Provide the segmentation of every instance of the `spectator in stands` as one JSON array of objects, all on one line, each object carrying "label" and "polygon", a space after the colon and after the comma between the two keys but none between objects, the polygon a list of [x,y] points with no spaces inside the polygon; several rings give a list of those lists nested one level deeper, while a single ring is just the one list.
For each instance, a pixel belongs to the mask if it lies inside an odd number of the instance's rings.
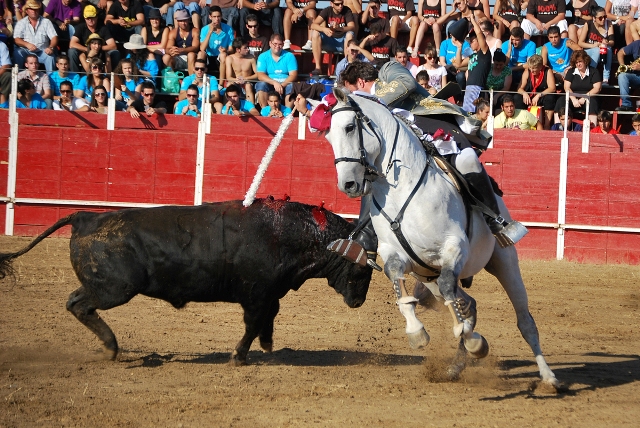
[{"label": "spectator in stands", "polygon": [[227,82],[233,83],[244,89],[245,96],[250,102],[255,104],[255,95],[251,81],[257,80],[257,67],[256,60],[249,52],[248,45],[240,38],[236,38],[232,44],[234,53],[228,56],[226,60],[226,72]]},{"label": "spectator in stands", "polygon": [[343,59],[339,61],[336,66],[335,73],[338,78],[348,65],[355,61],[360,61],[367,62],[369,61],[362,53],[360,48],[357,43],[355,39],[349,41],[347,50]]},{"label": "spectator in stands", "polygon": [[395,56],[398,46],[397,40],[384,32],[384,21],[377,21],[370,25],[370,34],[363,39],[359,45],[361,53],[375,66],[379,68]]},{"label": "spectator in stands", "polygon": [[631,13],[632,7],[631,0],[606,0],[605,7],[607,18],[613,22],[614,28],[615,46],[619,47],[632,42],[631,31],[627,31],[627,27],[636,19]]},{"label": "spectator in stands", "polygon": [[[225,95],[227,100],[226,104],[223,106],[219,112],[224,115],[249,116],[247,115],[256,116],[260,116],[260,112],[256,109],[255,105],[248,101],[241,99],[241,89],[236,85],[233,84],[227,87]],[[280,43],[282,43],[282,39],[280,39]]]},{"label": "spectator in stands", "polygon": [[111,34],[117,42],[124,43],[128,41],[133,34],[140,34],[142,27],[145,23],[145,19],[141,2],[138,0],[118,0],[113,2],[107,14],[105,21]]},{"label": "spectator in stands", "polygon": [[485,98],[481,97],[474,101],[476,110],[473,116],[477,119],[481,121],[482,123],[481,129],[487,130],[487,124],[489,116],[491,111],[489,101]]},{"label": "spectator in stands", "polygon": [[202,28],[202,23],[201,16],[202,11],[201,7],[207,3],[196,0],[179,0],[174,3],[172,8],[173,12],[173,16],[171,16],[171,11],[168,11],[167,18],[167,25],[173,25],[175,17],[176,12],[180,10],[185,10],[188,15],[193,27],[199,30]]},{"label": "spectator in stands", "polygon": [[590,57],[592,67],[597,67],[600,60],[602,50],[606,50],[606,58],[603,69],[603,84],[608,84],[610,76],[612,57],[612,50],[614,42],[614,33],[613,27],[610,22],[606,19],[606,14],[603,8],[598,7],[594,11],[593,20],[589,21],[580,30],[578,43]]},{"label": "spectator in stands", "polygon": [[255,86],[258,102],[261,107],[267,106],[267,93],[274,90],[281,96],[285,97],[285,105],[291,107],[294,100],[290,99],[289,95],[293,88],[293,84],[297,79],[298,74],[297,67],[297,62],[294,55],[291,52],[283,51],[283,42],[282,37],[278,34],[272,34],[270,41],[271,49],[258,57],[257,66],[257,72],[259,81]]},{"label": "spectator in stands", "polygon": [[517,109],[526,109],[533,106],[540,106],[544,107],[546,118],[544,121],[544,129],[550,129],[553,122],[553,118],[556,101],[555,90],[556,92],[556,83],[554,74],[552,70],[544,65],[541,56],[537,55],[533,55],[527,61],[527,68],[525,69],[519,84],[518,93],[513,96],[515,103]]},{"label": "spectator in stands", "polygon": [[251,14],[255,15],[263,24],[270,25],[274,34],[284,35],[283,24],[283,14],[280,8],[280,0],[273,0],[268,2],[265,0],[245,0],[241,5],[244,6],[240,9],[239,16],[239,25],[241,36],[246,38],[247,34],[246,25],[247,21],[247,17]]},{"label": "spectator in stands", "polygon": [[[204,101],[205,97],[203,93],[204,82],[204,78],[206,70],[206,61],[203,59],[197,59],[195,65],[195,69],[194,73],[184,78],[182,82],[178,99],[182,100],[186,98],[188,87],[195,84],[199,94],[199,100]],[[215,76],[208,75],[210,89],[209,100],[214,106],[220,103],[220,97],[218,81]]]},{"label": "spectator in stands", "polygon": [[78,97],[84,97],[89,103],[92,99],[92,95],[95,87],[99,85],[110,88],[110,80],[105,73],[104,63],[98,58],[93,58],[91,61],[91,71],[87,73],[84,77],[82,77],[75,91],[75,95]]},{"label": "spectator in stands", "polygon": [[115,70],[115,82],[114,87],[116,92],[114,96],[117,101],[121,101],[128,106],[141,97],[142,84],[144,80],[140,75],[140,71],[135,63],[132,59],[125,59],[120,62]]},{"label": "spectator in stands", "polygon": [[139,70],[141,74],[145,76],[145,78],[154,79],[159,75],[159,67],[154,53],[149,51],[144,43],[142,36],[138,34],[133,34],[128,42],[123,45],[125,49],[131,51],[127,58],[132,58]]},{"label": "spectator in stands", "polygon": [[391,27],[391,37],[397,39],[399,32],[409,32],[409,43],[408,52],[411,53],[415,44],[416,34],[420,24],[418,17],[414,16],[415,8],[413,0],[387,0],[388,10]]},{"label": "spectator in stands", "polygon": [[426,70],[422,70],[417,73],[417,74],[415,78],[418,85],[429,91],[429,93],[433,95],[434,94],[438,92],[434,88],[430,86],[429,81],[430,77]]},{"label": "spectator in stands", "polygon": [[331,0],[331,5],[321,11],[314,21],[311,28],[315,31],[312,36],[313,54],[315,65],[315,69],[311,75],[321,75],[322,53],[323,50],[331,52],[344,52],[348,45],[349,40],[354,39],[355,24],[354,17],[350,9],[343,7],[345,1],[341,0]]},{"label": "spectator in stands", "polygon": [[261,116],[266,117],[273,117],[282,118],[291,114],[292,111],[291,108],[281,105],[281,99],[278,93],[272,91],[268,93],[268,105],[260,110]]},{"label": "spectator in stands", "polygon": [[186,10],[176,11],[174,15],[178,25],[170,31],[167,42],[166,54],[163,57],[163,63],[174,70],[182,70],[187,69],[189,74],[193,73],[196,58],[200,50],[200,31],[192,26],[192,22]]},{"label": "spectator in stands", "polygon": [[429,91],[433,94],[442,89],[447,83],[447,72],[445,68],[437,62],[437,56],[435,47],[431,45],[428,45],[425,51],[426,62],[419,67],[419,72],[424,70],[428,75],[428,81],[429,87],[434,89],[436,92]]},{"label": "spectator in stands", "polygon": [[560,29],[556,25],[549,28],[547,33],[549,41],[543,45],[540,54],[543,60],[543,64],[552,68],[555,74],[555,79],[558,83],[563,81],[565,73],[569,67],[570,60],[573,52],[582,49],[578,44],[569,39],[564,39],[560,37]]},{"label": "spectator in stands", "polygon": [[598,7],[596,0],[572,0],[570,6],[568,5],[574,17],[574,22],[569,25],[568,33],[568,37],[575,42],[578,43],[578,34],[581,28],[588,22],[592,22],[593,18],[592,14],[593,10]]},{"label": "spectator in stands", "polygon": [[17,78],[19,80],[27,79],[33,83],[35,89],[35,93],[41,97],[47,103],[47,108],[51,108],[53,96],[53,92],[51,88],[51,82],[49,76],[44,72],[38,70],[39,68],[38,56],[34,54],[28,54],[24,64],[25,70],[18,73]]},{"label": "spectator in stands", "polygon": [[461,18],[465,18],[470,21],[471,19],[471,15],[474,15],[480,22],[488,19],[490,10],[489,1],[487,0],[454,0],[452,6],[452,8],[456,11],[449,16],[453,19],[458,20]]},{"label": "spectator in stands", "polygon": [[[495,37],[500,38],[504,35],[505,31],[509,31],[510,35],[515,28],[520,28],[520,21],[522,5],[520,0],[496,0],[494,7],[493,18],[494,22],[498,24],[494,33]],[[527,6],[527,1],[523,2],[525,7]],[[523,37],[524,33],[523,31],[521,37]],[[506,51],[503,46],[503,51],[506,52]]]},{"label": "spectator in stands", "polygon": [[312,32],[311,25],[314,21],[317,15],[316,9],[316,0],[286,0],[286,5],[287,7],[284,12],[283,29],[284,27],[284,49],[288,51],[291,47],[291,43],[290,40],[292,27],[295,25],[305,25],[307,28],[307,33],[308,37],[306,42],[301,48],[305,50],[312,50]]},{"label": "spectator in stands", "polygon": [[527,14],[521,25],[525,34],[525,38],[529,39],[533,36],[547,33],[550,27],[557,26],[560,30],[562,38],[568,38],[568,24],[565,18],[565,13],[566,5],[565,0],[529,0],[527,7]]},{"label": "spectator in stands", "polygon": [[80,23],[81,5],[78,0],[49,0],[43,16],[51,20],[55,27],[59,39],[66,40],[68,41],[74,33],[75,29],[72,27]]},{"label": "spectator in stands", "polygon": [[12,63],[10,57],[8,48],[4,42],[0,41],[0,104],[5,103],[8,99],[11,89],[11,71]]},{"label": "spectator in stands", "polygon": [[53,95],[53,99],[58,99],[60,96],[60,85],[63,81],[67,81],[71,82],[73,87],[77,87],[81,77],[76,73],[69,73],[69,58],[65,55],[61,55],[57,57],[56,62],[57,71],[49,73],[50,82]]},{"label": "spectator in stands", "polygon": [[386,34],[390,34],[390,24],[388,20],[384,18],[379,16],[381,8],[381,0],[372,0],[368,2],[367,7],[360,17],[359,28],[359,39],[363,38],[370,34],[370,26],[375,22],[379,21],[383,21],[384,25],[383,26],[384,30],[382,31]]},{"label": "spectator in stands", "polygon": [[591,130],[592,133],[603,134],[619,134],[618,130],[612,128],[612,113],[606,110],[603,110],[598,113],[597,117],[597,121],[598,125]]},{"label": "spectator in stands", "polygon": [[[590,99],[589,111],[584,113],[588,115],[591,123],[595,123],[596,117],[598,110],[598,100],[595,95],[599,93],[601,89],[602,79],[598,69],[590,66],[591,58],[583,51],[576,51],[572,55],[569,68],[566,73],[564,83],[564,90],[567,92],[589,95]],[[571,95],[569,106],[574,112],[578,110],[584,112],[586,104],[586,97],[578,97]],[[556,103],[555,111],[559,111],[560,107],[565,106],[565,97],[559,97]]]},{"label": "spectator in stands", "polygon": [[637,113],[633,115],[631,119],[632,123],[633,131],[630,132],[629,135],[636,136],[640,135],[640,114]]},{"label": "spectator in stands", "polygon": [[267,37],[259,34],[259,23],[258,19],[255,15],[251,14],[247,16],[247,21],[246,25],[247,31],[247,35],[242,39],[248,44],[249,52],[257,59],[259,55],[269,50],[269,42]]},{"label": "spectator in stands", "polygon": [[447,78],[448,81],[456,81],[462,90],[464,90],[466,86],[466,68],[469,61],[469,57],[473,52],[468,42],[465,39],[461,47],[460,60],[457,59],[457,53],[458,47],[453,42],[453,36],[449,33],[447,39],[444,40],[440,46],[439,54],[440,56],[439,63],[444,66],[448,73]]},{"label": "spectator in stands", "polygon": [[511,30],[509,39],[502,44],[502,50],[506,55],[508,62],[508,67],[512,69],[513,82],[517,84],[520,82],[523,71],[526,67],[527,59],[536,53],[536,44],[530,40],[524,39],[524,32],[521,27],[517,26]]},{"label": "spectator in stands", "polygon": [[203,19],[203,25],[208,25],[210,22],[209,16],[210,14],[210,6],[217,6],[221,8],[222,16],[223,21],[228,25],[234,30],[238,32],[239,30],[239,11],[238,0],[211,0],[210,5],[204,8],[206,11],[206,15],[204,12],[202,13]]},{"label": "spectator in stands", "polygon": [[451,14],[455,12],[455,8],[452,8],[451,12],[446,13],[446,1],[438,0],[419,0],[418,5],[417,17],[419,22],[419,26],[416,33],[415,45],[414,45],[411,53],[412,57],[417,58],[419,53],[419,49],[422,43],[424,37],[429,28],[432,29],[435,46],[438,50],[442,42],[442,31],[445,23]]},{"label": "spectator in stands", "polygon": [[571,111],[565,112],[565,107],[563,106],[559,109],[558,114],[559,118],[559,122],[552,125],[550,130],[554,130],[554,131],[558,130],[563,131],[564,129],[565,117],[566,113],[567,127],[569,132],[582,132],[582,124],[573,121],[573,117]]},{"label": "spectator in stands", "polygon": [[488,74],[485,87],[488,89],[493,89],[494,93],[494,100],[496,100],[494,105],[499,105],[501,97],[508,91],[510,91],[512,83],[512,72],[510,68],[506,66],[507,59],[505,55],[501,50],[497,50],[494,55],[491,70]]},{"label": "spectator in stands", "polygon": [[[475,107],[473,103],[478,97],[481,90],[485,87],[487,78],[491,68],[492,55],[487,44],[483,33],[475,15],[471,15],[473,30],[467,37],[471,48],[474,52],[469,59],[466,80],[466,86],[463,105],[463,109],[471,114],[475,111]],[[456,58],[458,62],[462,61],[461,53],[462,41],[454,38],[454,42],[457,46]],[[455,26],[463,26],[468,25],[464,19],[451,26],[451,32],[455,35],[457,32]]]},{"label": "spectator in stands", "polygon": [[543,126],[534,115],[525,110],[515,108],[513,98],[509,93],[502,98],[502,112],[494,117],[494,128],[499,129],[503,128],[508,129],[533,130],[542,130]]},{"label": "spectator in stands", "polygon": [[[153,5],[153,9],[158,10],[162,19],[163,23],[166,23],[166,18],[170,8],[173,13],[173,5],[175,4],[175,0],[151,0],[151,4]],[[147,8],[142,7],[145,9],[145,18],[149,19],[148,13],[149,15],[150,10],[147,5]]]},{"label": "spectator in stands", "polygon": [[149,81],[142,82],[142,97],[133,102],[128,108],[127,110],[130,114],[132,118],[140,118],[140,113],[145,112],[148,117],[152,116],[155,114],[166,114],[167,110],[166,104],[162,101],[155,100],[155,85]]},{"label": "spectator in stands", "polygon": [[84,8],[83,14],[85,22],[75,26],[75,32],[70,41],[68,53],[71,72],[82,72],[84,70],[80,63],[79,57],[80,53],[86,53],[88,50],[86,42],[92,34],[99,34],[105,43],[101,49],[108,54],[111,60],[111,64],[118,64],[120,59],[120,54],[118,50],[114,39],[106,26],[98,25],[97,11],[94,6],[89,5]]},{"label": "spectator in stands", "polygon": [[[23,79],[18,81],[17,90],[18,95],[17,96],[16,108],[31,109],[45,109],[50,108],[42,97],[37,93],[32,81],[28,79]],[[8,100],[1,104],[0,103],[0,108],[9,108]]]},{"label": "spectator in stands", "polygon": [[112,72],[111,57],[102,49],[105,43],[98,33],[92,33],[86,41],[87,51],[79,54],[79,59],[81,64],[84,69],[85,73],[90,71],[91,58],[99,58],[105,65],[106,72]]},{"label": "spectator in stands", "polygon": [[[619,50],[617,54],[618,61],[620,65],[629,64],[627,72],[619,73],[618,76],[618,82],[621,100],[621,105],[615,109],[618,111],[634,111],[630,96],[629,97],[631,90],[640,87],[640,60],[640,40],[637,40]],[[632,57],[632,61],[626,61],[624,57],[628,55]]]},{"label": "spectator in stands", "polygon": [[89,103],[83,98],[75,97],[73,90],[73,84],[69,81],[63,81],[60,85],[60,95],[59,99],[53,102],[53,109],[57,110],[76,111],[80,112],[89,111],[90,109]]},{"label": "spectator in stands", "polygon": [[142,28],[141,35],[143,40],[150,52],[153,52],[156,57],[156,61],[161,62],[163,56],[168,43],[169,29],[163,25],[161,14],[159,9],[151,9],[149,12],[149,24]]},{"label": "spectator in stands", "polygon": [[14,63],[19,64],[24,64],[26,56],[30,54],[37,55],[38,61],[44,64],[47,72],[54,72],[55,57],[58,41],[57,33],[53,24],[48,19],[44,19],[40,14],[41,7],[41,3],[35,0],[27,0],[24,9],[27,16],[16,23],[13,35],[15,44],[13,53]]},{"label": "spectator in stands", "polygon": [[198,54],[198,59],[206,59],[208,66],[208,73],[214,75],[218,75],[221,83],[225,80],[227,51],[231,48],[233,40],[233,29],[226,24],[222,23],[222,12],[219,6],[212,6],[210,9],[210,23],[201,30],[200,37],[200,51]]},{"label": "spectator in stands", "polygon": [[90,106],[90,110],[102,114],[106,114],[108,109],[108,94],[106,89],[103,85],[99,85],[94,88],[94,92]]},{"label": "spectator in stands", "polygon": [[396,50],[394,57],[396,61],[397,61],[405,67],[411,73],[414,78],[418,71],[418,67],[409,60],[409,54],[407,48],[403,46],[399,46]]},{"label": "spectator in stands", "polygon": [[502,45],[502,40],[498,38],[494,37],[493,33],[495,28],[492,22],[488,20],[480,21],[480,27],[485,37],[486,42],[493,57],[496,50],[501,49]]},{"label": "spectator in stands", "polygon": [[177,103],[174,108],[174,114],[179,115],[183,115],[196,117],[200,117],[201,115],[202,104],[199,93],[199,89],[196,85],[192,84],[187,87],[186,93],[186,97],[182,100]]}]

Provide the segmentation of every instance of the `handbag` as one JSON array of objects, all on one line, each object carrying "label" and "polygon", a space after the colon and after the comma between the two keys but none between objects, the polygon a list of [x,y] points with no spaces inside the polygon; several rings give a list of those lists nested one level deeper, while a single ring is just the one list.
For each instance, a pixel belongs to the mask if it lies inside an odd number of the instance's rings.
[{"label": "handbag", "polygon": [[184,73],[177,71],[173,71],[171,68],[167,67],[161,71],[162,77],[162,84],[161,86],[162,92],[169,93],[180,93],[180,80],[184,78]]}]

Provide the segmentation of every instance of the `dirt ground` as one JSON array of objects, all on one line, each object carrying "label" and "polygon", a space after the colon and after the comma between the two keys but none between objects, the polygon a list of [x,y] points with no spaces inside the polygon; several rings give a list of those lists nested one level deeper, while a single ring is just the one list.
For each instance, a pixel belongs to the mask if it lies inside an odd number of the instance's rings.
[{"label": "dirt ground", "polygon": [[[66,299],[78,284],[69,262],[67,239],[47,239],[15,263],[17,278],[0,281],[0,427],[62,426],[119,427],[195,427],[384,426],[597,427],[639,426],[640,414],[640,267],[579,265],[565,262],[522,262],[522,270],[529,293],[531,312],[538,324],[543,350],[552,369],[568,390],[553,395],[534,388],[539,374],[531,351],[518,332],[512,307],[496,280],[487,274],[478,275],[470,292],[478,301],[479,324],[477,328],[488,340],[492,350],[487,358],[467,368],[458,382],[442,381],[440,374],[455,350],[449,313],[423,309],[419,315],[432,338],[427,349],[411,351],[404,332],[404,320],[396,308],[388,280],[376,272],[365,305],[350,310],[324,280],[309,281],[299,290],[284,297],[274,332],[274,353],[264,354],[255,342],[248,356],[249,366],[234,368],[227,364],[229,354],[244,331],[240,306],[225,303],[191,304],[179,312],[165,302],[139,296],[126,305],[100,313],[117,335],[122,350],[116,362],[104,361],[98,339],[65,310]],[[15,251],[30,242],[27,238],[0,237],[0,252]]]}]

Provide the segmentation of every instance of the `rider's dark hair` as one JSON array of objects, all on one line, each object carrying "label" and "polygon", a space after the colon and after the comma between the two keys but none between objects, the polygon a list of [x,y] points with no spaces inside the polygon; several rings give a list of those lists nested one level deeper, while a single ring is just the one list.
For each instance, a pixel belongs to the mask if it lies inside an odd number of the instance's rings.
[{"label": "rider's dark hair", "polygon": [[340,78],[341,82],[346,82],[350,84],[355,84],[359,78],[363,79],[365,82],[374,81],[378,78],[378,71],[371,63],[367,63],[359,61],[354,61],[341,73]]}]

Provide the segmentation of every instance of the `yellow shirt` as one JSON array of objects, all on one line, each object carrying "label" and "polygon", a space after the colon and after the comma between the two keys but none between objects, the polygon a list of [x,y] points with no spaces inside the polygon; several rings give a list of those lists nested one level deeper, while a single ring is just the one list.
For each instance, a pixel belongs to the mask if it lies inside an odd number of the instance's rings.
[{"label": "yellow shirt", "polygon": [[515,109],[513,118],[507,118],[504,112],[502,112],[494,118],[494,128],[516,129],[525,130],[533,130],[537,129],[537,125],[538,119],[532,114],[525,110],[519,109]]}]

